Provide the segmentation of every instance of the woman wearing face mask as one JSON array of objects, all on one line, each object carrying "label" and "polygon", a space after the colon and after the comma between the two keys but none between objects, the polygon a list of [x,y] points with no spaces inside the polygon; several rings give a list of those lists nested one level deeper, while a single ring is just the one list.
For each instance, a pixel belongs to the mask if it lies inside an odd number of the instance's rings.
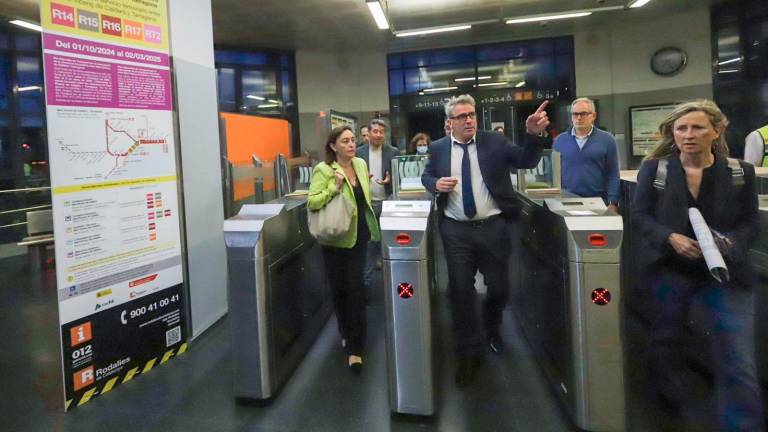
[{"label": "woman wearing face mask", "polygon": [[417,133],[410,142],[410,149],[409,153],[412,154],[425,155],[428,153],[428,149],[431,142],[430,138],[427,134],[423,133]]}]

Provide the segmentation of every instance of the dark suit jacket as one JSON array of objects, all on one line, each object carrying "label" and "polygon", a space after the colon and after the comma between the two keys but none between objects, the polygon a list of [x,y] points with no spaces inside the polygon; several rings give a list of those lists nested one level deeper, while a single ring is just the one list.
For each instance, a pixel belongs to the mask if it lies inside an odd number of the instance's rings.
[{"label": "dark suit jacket", "polygon": [[[382,175],[386,178],[386,172],[390,172],[390,177],[392,177],[391,160],[400,154],[397,148],[385,143],[386,144],[382,144]],[[364,144],[356,149],[356,157],[364,159],[369,168],[369,172],[373,171],[370,167],[369,155],[370,151],[369,152],[370,144]],[[392,194],[392,179],[389,183],[385,185],[385,191],[388,196]]]},{"label": "dark suit jacket", "polygon": [[[477,131],[476,140],[478,161],[484,182],[494,200],[506,217],[515,217],[519,211],[519,204],[515,195],[510,176],[510,170],[521,168],[525,169],[536,167],[540,160],[543,146],[548,139],[526,134],[523,146],[516,145],[504,136],[500,134],[486,131]],[[439,178],[451,176],[451,150],[452,144],[451,137],[444,137],[432,143],[429,148],[429,159],[422,176],[422,183],[428,191],[437,196],[438,208],[442,211],[446,205],[448,194],[437,194],[436,183]]]},{"label": "dark suit jacket", "polygon": [[[656,190],[653,185],[659,160],[644,161],[639,171],[636,190],[632,206],[632,219],[638,234],[643,241],[638,247],[644,247],[642,254],[648,265],[677,254],[666,240],[673,233],[686,233],[689,221],[688,214],[687,182],[680,158],[672,157],[668,163],[666,185],[663,191]],[[755,189],[755,176],[754,167],[750,164],[739,161],[744,171],[744,184],[738,194],[734,190],[732,175],[726,160],[716,159],[714,166],[715,183],[714,190],[715,214],[712,220],[707,220],[708,225],[731,239],[734,245],[725,257],[732,280],[748,286],[754,283],[755,278],[748,252],[760,229],[757,197]]]}]

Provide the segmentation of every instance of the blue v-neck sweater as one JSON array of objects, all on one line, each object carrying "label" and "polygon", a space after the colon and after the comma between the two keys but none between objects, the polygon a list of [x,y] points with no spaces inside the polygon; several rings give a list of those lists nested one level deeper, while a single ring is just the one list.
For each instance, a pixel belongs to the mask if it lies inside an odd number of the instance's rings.
[{"label": "blue v-neck sweater", "polygon": [[616,144],[612,135],[595,127],[581,150],[570,130],[557,136],[552,148],[561,153],[562,187],[567,190],[577,195],[585,197],[601,197],[609,203],[618,203],[620,196],[620,186],[618,160]]}]

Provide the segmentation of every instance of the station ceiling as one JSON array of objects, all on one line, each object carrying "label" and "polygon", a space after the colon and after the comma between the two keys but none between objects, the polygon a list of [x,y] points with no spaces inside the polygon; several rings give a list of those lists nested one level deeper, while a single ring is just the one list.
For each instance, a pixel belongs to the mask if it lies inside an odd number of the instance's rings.
[{"label": "station ceiling", "polygon": [[[378,30],[364,0],[212,0],[215,42],[221,46],[319,50],[333,51],[374,49],[389,52],[496,41],[531,38],[564,34],[604,25],[612,21],[639,22],[720,2],[724,0],[654,0],[640,9],[595,12],[589,17],[567,20],[515,25],[504,25],[505,18],[625,5],[628,0],[380,0],[388,17],[391,30],[399,31],[482,21],[468,31],[404,38],[395,37],[390,30]],[[0,15],[38,21],[38,0],[1,0]]]}]

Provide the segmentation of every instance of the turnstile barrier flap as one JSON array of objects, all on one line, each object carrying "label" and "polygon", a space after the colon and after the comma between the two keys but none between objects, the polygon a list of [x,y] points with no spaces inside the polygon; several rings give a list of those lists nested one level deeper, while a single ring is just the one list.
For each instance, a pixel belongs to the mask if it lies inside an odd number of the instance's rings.
[{"label": "turnstile barrier flap", "polygon": [[251,205],[243,205],[238,214],[224,221],[224,232],[259,232],[263,229],[264,221],[279,214],[285,208],[284,204],[253,204]]},{"label": "turnstile barrier flap", "polygon": [[620,251],[623,235],[623,220],[619,215],[608,212],[606,206],[601,198],[571,197],[573,198],[550,198],[545,200],[545,206],[552,213],[561,218],[568,231],[568,257],[570,261],[597,263],[620,263]]},{"label": "turnstile barrier flap", "polygon": [[380,219],[382,238],[382,258],[390,260],[427,260],[427,232],[431,207],[431,201],[417,201],[384,201],[382,205],[382,213]]}]

